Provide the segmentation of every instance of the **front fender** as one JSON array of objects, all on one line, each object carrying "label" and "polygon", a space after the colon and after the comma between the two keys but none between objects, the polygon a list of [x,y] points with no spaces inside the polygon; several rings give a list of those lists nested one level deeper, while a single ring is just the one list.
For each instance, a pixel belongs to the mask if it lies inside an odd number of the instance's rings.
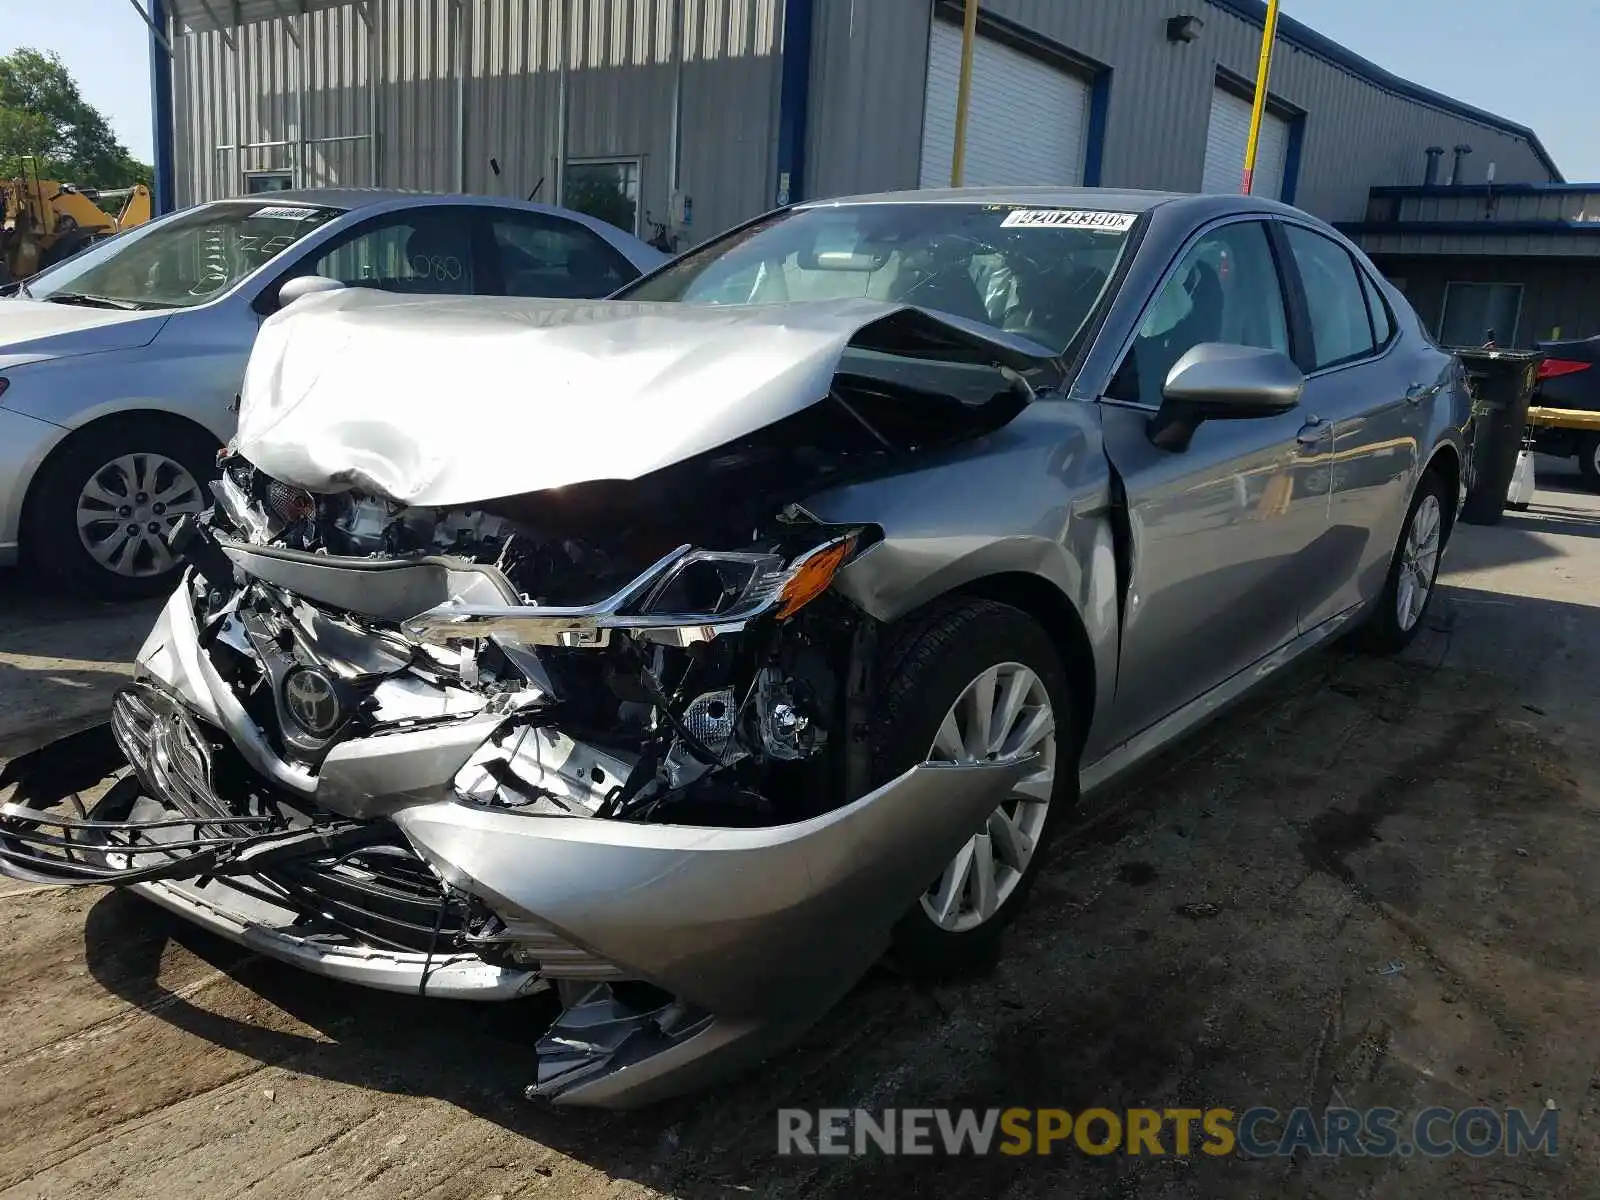
[{"label": "front fender", "polygon": [[232,436],[237,421],[231,407],[239,385],[248,348],[195,345],[180,348],[161,337],[149,346],[35,363],[14,373],[4,401],[6,409],[70,429],[79,429],[107,417],[130,413],[149,412],[184,418],[206,429],[220,444]]}]

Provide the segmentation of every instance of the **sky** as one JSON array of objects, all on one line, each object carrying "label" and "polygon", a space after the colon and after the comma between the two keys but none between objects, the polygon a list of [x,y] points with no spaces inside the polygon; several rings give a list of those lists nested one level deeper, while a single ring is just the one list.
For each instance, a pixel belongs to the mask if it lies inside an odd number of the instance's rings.
[{"label": "sky", "polygon": [[[1283,0],[1281,10],[1399,76],[1533,128],[1569,181],[1600,181],[1600,131],[1593,97],[1594,47],[1600,44],[1600,6],[1582,0]],[[146,28],[127,0],[0,0],[7,12],[0,21],[0,55],[23,45],[59,51],[89,101],[106,113],[122,142],[144,162],[152,156]],[[1114,3],[1118,0],[1058,0],[1065,3]]]}]

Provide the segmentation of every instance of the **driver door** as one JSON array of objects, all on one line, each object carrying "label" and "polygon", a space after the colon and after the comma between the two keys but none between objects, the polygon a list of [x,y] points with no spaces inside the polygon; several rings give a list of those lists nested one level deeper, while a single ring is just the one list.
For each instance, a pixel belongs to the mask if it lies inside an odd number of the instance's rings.
[{"label": "driver door", "polygon": [[1234,343],[1291,352],[1291,325],[1283,282],[1266,221],[1246,219],[1210,226],[1193,239],[1156,295],[1101,403],[1106,452],[1125,489],[1132,544],[1115,698],[1102,750],[1115,746],[1256,663],[1298,635],[1302,613],[1301,574],[1328,525],[1328,475],[1325,458],[1333,428],[1299,407],[1279,416],[1202,421],[1185,450],[1168,451],[1151,444],[1146,425],[1160,406],[1166,373],[1189,348],[1201,342]]}]

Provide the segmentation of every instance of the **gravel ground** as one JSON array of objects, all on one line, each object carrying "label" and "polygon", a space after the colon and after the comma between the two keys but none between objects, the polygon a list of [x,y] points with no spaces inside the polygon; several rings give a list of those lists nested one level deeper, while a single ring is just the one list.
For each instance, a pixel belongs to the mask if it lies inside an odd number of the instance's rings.
[{"label": "gravel ground", "polygon": [[[1495,529],[1460,529],[1429,628],[1402,661],[1374,661],[1335,650],[1315,656],[1085,810],[1078,828],[1060,839],[996,971],[964,983],[925,989],[880,972],[867,980],[792,1052],[713,1092],[634,1114],[557,1113],[519,1099],[548,1002],[484,1008],[379,995],[315,980],[183,927],[134,897],[97,889],[55,890],[0,884],[0,1197],[532,1197],[925,1196],[1420,1197],[1593,1196],[1600,1032],[1600,921],[1592,878],[1600,855],[1600,792],[1592,718],[1600,692],[1600,501],[1548,476],[1536,506]],[[1558,1107],[1559,1158],[1266,1160],[1177,1156],[830,1160],[776,1156],[778,1107],[1288,1107],[1329,1105]],[[42,596],[16,575],[0,580],[0,757],[97,718],[155,610],[107,610]]]}]

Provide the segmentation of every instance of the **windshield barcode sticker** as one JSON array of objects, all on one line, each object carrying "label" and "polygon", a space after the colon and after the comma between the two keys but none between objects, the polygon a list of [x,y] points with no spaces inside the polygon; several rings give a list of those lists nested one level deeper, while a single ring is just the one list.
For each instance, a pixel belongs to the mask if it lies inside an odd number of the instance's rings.
[{"label": "windshield barcode sticker", "polygon": [[1002,227],[1041,228],[1075,228],[1119,232],[1127,232],[1136,218],[1136,214],[1105,211],[1053,209],[1013,209],[1001,222]]},{"label": "windshield barcode sticker", "polygon": [[257,210],[252,216],[263,219],[303,220],[313,217],[317,210],[311,207],[269,206]]}]

